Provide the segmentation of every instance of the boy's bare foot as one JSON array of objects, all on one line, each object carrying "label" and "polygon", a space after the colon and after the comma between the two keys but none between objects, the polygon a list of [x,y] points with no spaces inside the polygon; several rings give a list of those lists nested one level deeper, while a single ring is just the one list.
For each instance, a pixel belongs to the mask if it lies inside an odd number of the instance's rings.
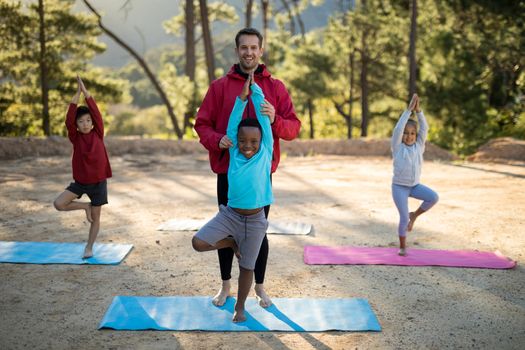
[{"label": "boy's bare foot", "polygon": [[86,213],[86,217],[88,221],[88,222],[92,223],[93,221],[91,213],[91,204],[88,204],[86,210],[85,209]]},{"label": "boy's bare foot", "polygon": [[402,256],[406,256],[407,254],[406,249],[404,248],[400,248],[399,253],[398,251],[398,255]]},{"label": "boy's bare foot", "polygon": [[407,227],[407,231],[411,231],[415,222],[415,221],[417,217],[415,213],[416,212],[410,212],[409,215],[409,222]]},{"label": "boy's bare foot", "polygon": [[230,293],[230,281],[229,280],[225,281],[224,280],[220,290],[212,299],[212,303],[216,306],[222,306],[224,305],[226,300]]},{"label": "boy's bare foot", "polygon": [[246,321],[246,317],[244,313],[244,309],[241,309],[237,310],[237,308],[234,312],[232,320],[234,323],[238,323]]},{"label": "boy's bare foot", "polygon": [[93,256],[92,248],[86,246],[86,247],[84,251],[83,257],[81,258],[85,259],[90,258]]},{"label": "boy's bare foot", "polygon": [[265,292],[263,284],[255,284],[255,285],[254,289],[256,294],[256,298],[258,302],[261,307],[266,308],[272,305],[272,302],[268,295]]}]

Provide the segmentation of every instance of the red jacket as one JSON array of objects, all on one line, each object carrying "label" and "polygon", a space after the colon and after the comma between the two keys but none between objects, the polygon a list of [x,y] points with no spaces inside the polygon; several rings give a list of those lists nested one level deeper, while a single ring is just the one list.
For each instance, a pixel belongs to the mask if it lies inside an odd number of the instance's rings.
[{"label": "red jacket", "polygon": [[[235,71],[234,65],[226,75],[212,82],[198,112],[195,124],[195,129],[200,138],[200,142],[209,152],[210,164],[213,172],[219,174],[227,173],[229,162],[229,152],[219,148],[219,141],[225,135],[230,114],[236,98],[241,92],[246,79]],[[297,117],[290,97],[283,83],[272,77],[264,65],[260,65],[259,73],[255,73],[255,80],[262,89],[266,99],[275,107],[275,120],[272,127],[274,142],[273,150],[272,173],[276,171],[280,158],[280,150],[279,139],[292,140],[298,136],[301,124]],[[255,112],[252,104],[250,103],[244,114],[243,118],[250,116],[255,118]]]},{"label": "red jacket", "polygon": [[104,135],[104,128],[101,114],[93,98],[89,97],[86,102],[89,109],[93,124],[93,128],[87,135],[77,131],[76,116],[77,105],[72,103],[69,106],[66,118],[66,125],[68,132],[68,136],[73,145],[72,167],[74,180],[79,183],[84,184],[94,184],[102,181],[112,176],[112,172],[103,139]]}]

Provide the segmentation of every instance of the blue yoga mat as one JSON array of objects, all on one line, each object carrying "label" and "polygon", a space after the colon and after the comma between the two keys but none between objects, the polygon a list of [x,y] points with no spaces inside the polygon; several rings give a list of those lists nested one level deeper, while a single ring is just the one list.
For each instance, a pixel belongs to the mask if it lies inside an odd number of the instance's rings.
[{"label": "blue yoga mat", "polygon": [[188,331],[192,330],[215,331],[286,331],[309,332],[335,330],[346,331],[380,331],[381,328],[375,315],[366,299],[324,299],[302,298],[280,298],[272,299],[273,305],[265,309],[259,306],[255,298],[248,298],[246,305],[246,311],[247,321],[240,323],[233,323],[232,318],[234,310],[235,298],[229,297],[223,307],[213,306],[211,297],[154,297],[115,296],[98,328],[109,328],[119,330],[169,330]]},{"label": "blue yoga mat", "polygon": [[0,262],[5,263],[20,263],[43,264],[106,264],[115,265],[120,263],[130,251],[134,245],[128,244],[103,244],[95,243],[93,247],[94,256],[87,259],[82,259],[85,243],[67,243],[45,242],[18,242],[0,241]]}]

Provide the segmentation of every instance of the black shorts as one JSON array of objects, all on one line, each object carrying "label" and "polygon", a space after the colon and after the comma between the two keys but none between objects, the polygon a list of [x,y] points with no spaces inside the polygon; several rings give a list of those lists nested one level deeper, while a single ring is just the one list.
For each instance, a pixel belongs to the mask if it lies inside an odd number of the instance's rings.
[{"label": "black shorts", "polygon": [[101,206],[108,203],[107,196],[107,179],[98,183],[85,185],[77,182],[73,182],[65,189],[77,195],[80,199],[82,195],[85,194],[90,198],[92,206]]}]

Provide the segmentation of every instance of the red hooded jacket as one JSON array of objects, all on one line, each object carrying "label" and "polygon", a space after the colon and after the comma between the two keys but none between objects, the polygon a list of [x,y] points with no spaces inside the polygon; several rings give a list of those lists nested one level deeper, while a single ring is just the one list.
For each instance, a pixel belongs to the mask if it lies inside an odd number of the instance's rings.
[{"label": "red hooded jacket", "polygon": [[[230,114],[234,105],[236,97],[240,94],[246,80],[237,70],[235,64],[226,75],[212,82],[198,112],[195,124],[195,129],[200,138],[200,142],[209,152],[210,164],[213,172],[219,174],[227,174],[229,163],[229,153],[227,149],[219,149],[220,139],[225,135]],[[261,87],[266,99],[275,107],[275,118],[272,128],[274,143],[273,150],[272,173],[276,171],[280,158],[280,148],[279,139],[292,140],[298,136],[301,124],[297,117],[290,97],[283,83],[273,78],[264,65],[259,65],[254,77],[257,84]],[[256,114],[251,100],[242,118],[250,117],[254,118]]]},{"label": "red hooded jacket", "polygon": [[76,117],[77,105],[72,103],[69,106],[66,118],[66,125],[68,132],[68,136],[73,146],[72,167],[74,180],[79,183],[84,184],[94,184],[111,177],[112,173],[106,149],[103,141],[104,135],[104,127],[102,117],[93,97],[90,97],[85,99],[90,112],[93,124],[93,128],[88,134],[83,134],[77,130]]}]

